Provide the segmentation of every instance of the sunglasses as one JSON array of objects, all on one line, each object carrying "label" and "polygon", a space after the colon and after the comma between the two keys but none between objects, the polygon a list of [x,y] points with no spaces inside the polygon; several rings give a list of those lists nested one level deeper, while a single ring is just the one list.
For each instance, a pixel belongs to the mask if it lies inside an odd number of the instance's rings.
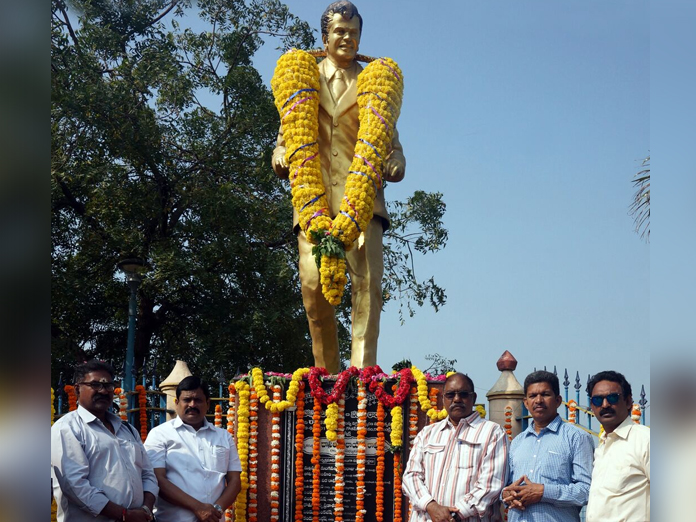
[{"label": "sunglasses", "polygon": [[469,398],[473,393],[474,392],[464,391],[452,391],[448,392],[445,392],[443,396],[449,400],[453,400],[457,394],[461,399],[465,400]]},{"label": "sunglasses", "polygon": [[610,405],[616,405],[619,401],[622,395],[618,393],[612,393],[612,394],[601,396],[603,395],[596,395],[591,397],[591,402],[595,407],[599,407],[603,405],[605,398]]},{"label": "sunglasses", "polygon": [[82,385],[90,387],[93,391],[97,392],[103,389],[108,392],[114,392],[116,385],[112,382],[79,382],[78,385]]}]

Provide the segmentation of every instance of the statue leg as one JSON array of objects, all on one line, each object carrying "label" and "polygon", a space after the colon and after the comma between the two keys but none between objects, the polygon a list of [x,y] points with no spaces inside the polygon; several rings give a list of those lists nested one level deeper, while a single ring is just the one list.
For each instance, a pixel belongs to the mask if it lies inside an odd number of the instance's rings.
[{"label": "statue leg", "polygon": [[340,371],[337,326],[334,307],[327,302],[322,293],[319,273],[312,252],[312,245],[301,230],[298,234],[299,262],[299,271],[303,300],[310,331],[315,366],[325,368],[332,374],[336,374]]},{"label": "statue leg", "polygon": [[352,287],[352,309],[351,313],[352,331],[351,365],[360,368],[376,365],[377,344],[379,333],[379,325],[382,303],[383,249],[382,239],[383,231],[381,218],[372,218],[365,235],[365,242],[362,248],[355,247],[346,254],[347,265]]}]

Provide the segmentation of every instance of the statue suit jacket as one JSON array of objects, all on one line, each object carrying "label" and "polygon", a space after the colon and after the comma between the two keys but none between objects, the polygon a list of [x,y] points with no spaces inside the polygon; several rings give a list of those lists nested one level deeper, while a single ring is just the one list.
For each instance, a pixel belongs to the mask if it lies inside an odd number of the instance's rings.
[{"label": "statue suit jacket", "polygon": [[[357,77],[363,67],[356,61],[346,71],[347,89],[335,104],[328,83],[336,68],[327,58],[319,63],[320,79],[319,132],[319,147],[322,174],[331,216],[335,217],[339,210],[344,194],[349,169],[353,159],[359,124],[359,109],[357,103]],[[379,189],[375,199],[373,215],[381,218],[385,231],[389,225],[389,218],[386,210],[383,189]],[[398,134],[395,128],[390,157],[397,155],[404,161],[402,147],[398,139]],[[294,209],[293,224],[297,232],[298,222],[298,212]],[[278,138],[278,145],[283,145],[282,128]]]}]

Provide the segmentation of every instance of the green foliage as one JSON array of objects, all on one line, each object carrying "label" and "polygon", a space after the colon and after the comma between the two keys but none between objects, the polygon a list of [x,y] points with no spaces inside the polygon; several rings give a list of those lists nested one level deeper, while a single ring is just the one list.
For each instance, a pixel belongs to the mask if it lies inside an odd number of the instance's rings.
[{"label": "green foliage", "polygon": [[[74,363],[96,356],[122,367],[126,344],[128,289],[116,267],[119,260],[134,256],[146,259],[151,268],[139,289],[135,368],[167,373],[177,359],[186,360],[193,371],[213,380],[221,370],[229,377],[256,364],[268,370],[290,371],[313,362],[297,271],[297,244],[291,230],[291,203],[288,185],[275,177],[269,165],[279,122],[270,91],[252,65],[253,54],[272,36],[282,48],[314,46],[310,28],[276,0],[201,0],[197,3],[155,0],[75,0],[70,3],[52,0],[51,219],[52,301],[52,363],[54,384],[61,372],[67,376]],[[442,228],[420,203],[421,212],[399,213],[404,231],[415,222],[426,224],[428,240],[411,237],[412,244],[430,248],[432,231]],[[349,345],[345,311],[341,313],[340,337],[344,348]],[[183,24],[197,13],[203,22],[196,31]],[[392,265],[399,262],[399,252],[390,248]]]},{"label": "green foliage", "polygon": [[412,367],[412,363],[410,359],[406,358],[396,363],[392,366],[392,370],[393,372],[397,372],[403,369]]},{"label": "green foliage", "polygon": [[642,169],[634,176],[632,182],[636,190],[632,203],[629,209],[629,214],[634,217],[635,232],[648,242],[650,238],[650,155],[643,160],[641,165]]},{"label": "green foliage", "polygon": [[439,354],[435,353],[433,354],[429,354],[425,356],[425,360],[431,361],[431,365],[423,371],[431,374],[432,375],[444,375],[452,371],[456,371],[455,366],[457,359],[447,359]]},{"label": "green foliage", "polygon": [[420,307],[427,301],[436,311],[447,302],[444,289],[435,282],[434,277],[421,281],[416,276],[414,250],[421,254],[435,253],[446,246],[448,235],[442,221],[446,208],[441,193],[429,193],[417,191],[404,202],[388,203],[392,226],[385,233],[384,257],[385,261],[385,272],[383,288],[385,303],[393,299],[399,299],[399,315],[403,325],[404,319],[404,307],[411,318],[415,313],[414,303]]}]

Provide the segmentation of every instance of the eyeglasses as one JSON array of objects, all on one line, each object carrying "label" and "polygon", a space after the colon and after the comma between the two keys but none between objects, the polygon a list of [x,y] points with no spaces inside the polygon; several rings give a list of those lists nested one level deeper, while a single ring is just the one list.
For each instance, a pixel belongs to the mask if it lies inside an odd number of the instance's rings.
[{"label": "eyeglasses", "polygon": [[113,392],[116,386],[114,382],[98,382],[95,381],[91,382],[80,382],[76,384],[80,385],[84,385],[90,387],[93,391],[97,392],[103,389],[108,392]]},{"label": "eyeglasses", "polygon": [[595,407],[599,407],[603,405],[605,398],[610,405],[616,405],[619,401],[622,395],[618,393],[613,393],[604,396],[596,395],[591,397],[591,402]]},{"label": "eyeglasses", "polygon": [[449,400],[453,400],[457,394],[461,399],[465,400],[469,398],[473,393],[474,392],[466,391],[452,391],[448,392],[445,392],[443,396]]}]

